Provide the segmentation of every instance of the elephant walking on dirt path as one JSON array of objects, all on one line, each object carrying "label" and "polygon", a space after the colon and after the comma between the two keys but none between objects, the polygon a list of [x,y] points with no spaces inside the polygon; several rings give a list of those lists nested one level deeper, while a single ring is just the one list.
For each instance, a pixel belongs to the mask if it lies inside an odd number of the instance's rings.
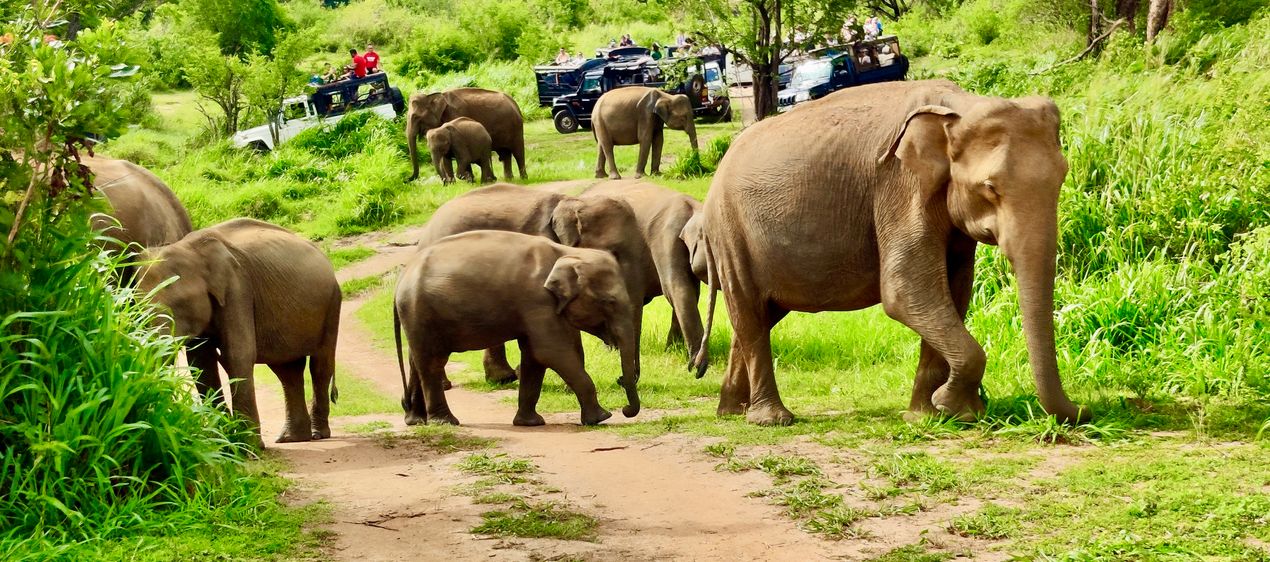
[{"label": "elephant walking on dirt path", "polygon": [[948,81],[915,81],[869,85],[843,90],[752,126],[739,135],[720,164],[704,204],[707,247],[723,289],[734,333],[718,414],[746,414],[751,423],[788,425],[794,418],[780,398],[774,374],[770,330],[790,311],[858,310],[881,302],[888,315],[915,330],[923,339],[909,410],[916,415],[939,413],[972,420],[985,410],[979,391],[987,356],[963,324],[972,293],[975,249],[978,243],[998,245],[1015,270],[1030,362],[1042,407],[1062,421],[1073,422],[1089,418],[1064,393],[1056,364],[1053,307],[1059,189],[1069,168],[1060,148],[1058,108],[1046,97],[1007,99],[970,95]]}]

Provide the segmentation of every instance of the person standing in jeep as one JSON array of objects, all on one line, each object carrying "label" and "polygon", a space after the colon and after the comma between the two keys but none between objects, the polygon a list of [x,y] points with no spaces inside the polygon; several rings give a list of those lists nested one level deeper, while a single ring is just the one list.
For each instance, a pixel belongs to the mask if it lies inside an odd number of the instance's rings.
[{"label": "person standing in jeep", "polygon": [[380,61],[380,57],[374,49],[373,45],[368,43],[365,48],[367,48],[363,56],[368,74],[372,74],[380,71],[379,65]]},{"label": "person standing in jeep", "polygon": [[362,78],[366,77],[367,67],[365,56],[359,55],[356,49],[350,49],[350,54],[352,58],[352,64],[347,68],[350,78]]}]

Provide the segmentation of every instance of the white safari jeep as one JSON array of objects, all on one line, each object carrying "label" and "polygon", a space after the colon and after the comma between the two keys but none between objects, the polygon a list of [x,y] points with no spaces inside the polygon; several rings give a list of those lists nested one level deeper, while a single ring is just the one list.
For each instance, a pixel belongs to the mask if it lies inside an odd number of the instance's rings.
[{"label": "white safari jeep", "polygon": [[[404,98],[397,88],[389,86],[386,74],[380,72],[361,79],[347,79],[319,86],[313,94],[285,100],[282,107],[273,117],[279,143],[285,142],[307,129],[320,125],[328,118],[336,118],[355,111],[367,110],[387,119],[393,119],[405,111]],[[269,151],[275,148],[274,137],[269,123],[240,131],[232,137],[233,146],[241,148],[248,147],[262,151]]]}]

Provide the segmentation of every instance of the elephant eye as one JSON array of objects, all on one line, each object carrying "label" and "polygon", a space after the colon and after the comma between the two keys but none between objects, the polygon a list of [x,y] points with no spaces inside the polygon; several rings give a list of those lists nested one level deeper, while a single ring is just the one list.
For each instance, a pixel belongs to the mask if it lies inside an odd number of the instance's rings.
[{"label": "elephant eye", "polygon": [[991,196],[996,197],[1000,197],[1000,194],[996,185],[990,180],[984,180],[983,185]]}]

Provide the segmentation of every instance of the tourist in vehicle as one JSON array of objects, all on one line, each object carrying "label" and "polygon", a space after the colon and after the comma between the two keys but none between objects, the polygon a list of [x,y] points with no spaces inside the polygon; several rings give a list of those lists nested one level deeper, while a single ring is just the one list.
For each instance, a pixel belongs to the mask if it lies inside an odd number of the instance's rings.
[{"label": "tourist in vehicle", "polygon": [[366,75],[366,61],[364,57],[358,53],[356,49],[350,49],[350,54],[352,61],[350,65],[345,69],[348,71],[347,78],[364,78]]},{"label": "tourist in vehicle", "polygon": [[682,48],[686,46],[688,40],[687,35],[680,31],[676,38],[676,48]]},{"label": "tourist in vehicle", "polygon": [[567,64],[570,60],[569,54],[565,48],[561,47],[558,52],[554,60],[555,65],[560,65]]},{"label": "tourist in vehicle", "polygon": [[582,51],[579,51],[574,55],[573,62],[580,64],[586,61],[586,58]]},{"label": "tourist in vehicle", "polygon": [[617,48],[618,44],[616,40],[617,39],[611,38],[608,45],[608,48],[611,49]]},{"label": "tourist in vehicle", "polygon": [[327,61],[324,65],[323,71],[321,76],[323,83],[332,83],[341,79],[341,75],[337,72],[331,63]]},{"label": "tourist in vehicle", "polygon": [[664,56],[662,52],[661,47],[658,42],[654,42],[652,46],[650,55],[653,60],[661,60]]},{"label": "tourist in vehicle", "polygon": [[365,62],[367,74],[372,74],[380,71],[379,65],[380,61],[380,57],[374,49],[373,45],[368,43],[366,46],[366,50],[363,56]]}]

